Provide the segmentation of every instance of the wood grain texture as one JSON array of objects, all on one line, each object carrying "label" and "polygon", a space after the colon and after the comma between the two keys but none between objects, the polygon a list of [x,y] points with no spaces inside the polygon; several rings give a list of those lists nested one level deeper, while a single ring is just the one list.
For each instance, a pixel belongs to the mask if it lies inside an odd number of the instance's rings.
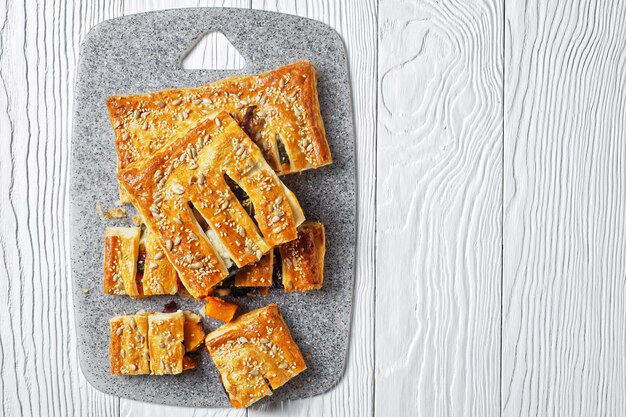
[{"label": "wood grain texture", "polygon": [[68,171],[73,79],[80,42],[89,28],[99,21],[120,14],[120,1],[94,1],[82,6],[71,2],[6,2],[0,2],[0,133],[2,148],[0,155],[0,187],[2,194],[0,213],[0,367],[1,416],[35,415],[57,416],[76,415],[117,415],[118,400],[97,393],[87,385],[79,369],[75,346],[74,317],[70,292],[68,225]]},{"label": "wood grain texture", "polygon": [[502,112],[501,107],[502,85],[502,0],[411,2],[384,0],[380,2],[378,175],[377,179],[376,394],[376,416],[499,416],[501,245]]},{"label": "wood grain texture", "polygon": [[626,416],[626,327],[624,323],[626,304],[626,217],[625,213],[626,89],[626,6],[624,2],[602,1],[555,2],[507,0],[505,35],[505,123],[503,337],[502,407],[504,416]]}]

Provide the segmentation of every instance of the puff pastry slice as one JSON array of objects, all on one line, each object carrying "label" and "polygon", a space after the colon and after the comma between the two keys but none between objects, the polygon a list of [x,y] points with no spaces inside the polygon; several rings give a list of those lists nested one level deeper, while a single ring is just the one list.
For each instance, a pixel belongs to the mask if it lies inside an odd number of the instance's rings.
[{"label": "puff pastry slice", "polygon": [[138,315],[134,316],[119,316],[110,320],[110,330],[111,334],[109,355],[110,359],[111,373],[114,375],[131,375],[148,374],[150,371],[150,366],[148,346],[148,319],[146,315]]},{"label": "puff pastry slice", "polygon": [[235,286],[240,287],[271,287],[273,279],[274,255],[274,250],[267,252],[257,263],[245,267],[236,273],[234,283]]},{"label": "puff pastry slice", "polygon": [[[138,161],[119,171],[118,176],[122,185],[130,195],[133,203],[140,212],[148,228],[157,234],[159,243],[190,294],[196,298],[207,296],[211,288],[227,276],[227,267],[218,249],[225,248],[226,254],[239,267],[256,262],[273,246],[295,239],[298,227],[304,220],[304,215],[296,198],[271,169],[256,146],[227,113],[223,112],[203,120],[183,137],[154,153],[150,158]],[[254,222],[226,183],[225,174],[246,192],[254,207]],[[191,205],[200,214],[212,233],[205,233],[195,216]]]},{"label": "puff pastry slice", "polygon": [[116,295],[127,294],[134,298],[140,295],[136,280],[137,266],[139,252],[140,234],[140,228],[136,227],[107,227],[105,233],[104,256],[104,292],[107,294]]},{"label": "puff pastry slice", "polygon": [[148,316],[148,341],[151,373],[155,375],[174,374],[178,374],[183,371],[184,343],[184,333],[185,315],[181,310],[173,313],[153,313]]},{"label": "puff pastry slice", "polygon": [[144,266],[141,276],[141,294],[145,296],[171,294],[175,294],[178,290],[178,280],[176,271],[165,255],[164,251],[158,242],[158,235],[153,232],[149,229],[146,229],[143,239],[143,252],[144,260],[143,264]]},{"label": "puff pastry slice", "polygon": [[282,245],[278,248],[282,262],[282,280],[286,292],[297,291],[305,291],[322,288],[323,282],[325,249],[325,230],[323,224],[316,222],[306,222],[298,228],[298,235],[295,240]]},{"label": "puff pastry slice", "polygon": [[[107,104],[111,122],[115,132],[119,169],[148,156],[164,145],[181,137],[207,115],[222,110],[232,114],[261,148],[266,159],[272,168],[280,174],[300,171],[325,165],[333,162],[326,138],[318,100],[316,71],[309,61],[300,61],[262,74],[227,78],[201,87],[162,91],[146,94],[108,97]],[[128,196],[122,191],[122,202],[129,202]]]},{"label": "puff pastry slice", "polygon": [[273,304],[266,307],[247,313],[209,333],[206,338],[205,345],[220,374],[221,380],[232,404],[238,408],[247,407],[262,398],[271,394],[271,389],[276,389],[307,368],[302,355],[283,319],[277,306]]}]

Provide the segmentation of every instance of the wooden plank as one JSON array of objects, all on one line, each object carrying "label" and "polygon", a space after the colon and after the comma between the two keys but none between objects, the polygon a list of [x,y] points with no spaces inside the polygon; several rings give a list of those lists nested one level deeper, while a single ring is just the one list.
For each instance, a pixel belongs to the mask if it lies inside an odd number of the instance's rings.
[{"label": "wooden plank", "polygon": [[6,416],[29,415],[118,415],[118,401],[113,397],[98,394],[87,385],[80,371],[74,343],[75,337],[69,264],[68,220],[68,170],[74,74],[78,57],[78,47],[87,30],[101,20],[119,15],[121,11],[121,0],[108,2],[98,1],[81,4],[63,1],[0,2],[0,135],[4,151],[0,153],[0,188],[4,191],[0,205],[0,355],[1,414]]},{"label": "wooden plank", "polygon": [[553,416],[626,415],[625,385],[626,377],[626,328],[624,318],[626,306],[625,215],[626,87],[626,34],[622,28],[626,17],[626,3],[605,1],[551,2],[511,0],[506,2],[505,58],[504,236],[502,409],[505,416]]},{"label": "wooden plank", "polygon": [[320,20],[336,29],[342,36],[347,47],[353,93],[357,146],[358,190],[358,240],[352,331],[345,375],[336,388],[325,394],[314,398],[252,407],[249,411],[249,416],[368,416],[373,415],[373,402],[374,308],[374,270],[375,196],[376,114],[375,110],[376,92],[376,57],[377,51],[376,30],[377,2],[373,0],[365,1],[354,0],[342,2],[322,0],[294,2],[288,1],[262,1],[252,0],[253,8],[289,13]]},{"label": "wooden plank", "polygon": [[379,416],[499,416],[501,247],[502,129],[502,43],[502,1],[444,2],[426,0],[419,3],[388,0],[380,2],[380,32],[379,63],[377,196],[376,375],[375,410]]}]

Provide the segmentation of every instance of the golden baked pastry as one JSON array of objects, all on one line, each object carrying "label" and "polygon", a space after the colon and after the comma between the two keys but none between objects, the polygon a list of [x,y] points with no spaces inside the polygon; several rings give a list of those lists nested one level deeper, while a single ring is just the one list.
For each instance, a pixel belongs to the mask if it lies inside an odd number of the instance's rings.
[{"label": "golden baked pastry", "polygon": [[140,228],[136,227],[107,227],[105,233],[104,256],[104,292],[107,294],[116,295],[127,294],[131,296],[136,297],[140,295],[136,281],[137,266],[140,238]]},{"label": "golden baked pastry", "polygon": [[158,243],[158,236],[148,228],[142,238],[142,244],[140,247],[140,254],[142,251],[144,255],[143,264],[143,270],[140,277],[141,287],[140,294],[147,296],[169,294],[176,294],[178,290],[178,280],[176,271],[165,255],[163,250]]},{"label": "golden baked pastry", "polygon": [[305,291],[322,288],[323,282],[325,249],[325,232],[323,224],[316,222],[306,222],[298,228],[298,234],[296,239],[290,242],[283,244],[278,247],[282,261],[282,280],[286,292],[297,291]]},{"label": "golden baked pastry", "polygon": [[272,285],[273,277],[274,252],[272,249],[262,257],[259,261],[252,265],[249,265],[237,272],[235,276],[234,285],[238,287],[269,287]]},{"label": "golden baked pastry", "polygon": [[119,316],[110,320],[110,331],[111,335],[109,355],[110,359],[111,374],[116,375],[131,375],[148,374],[150,370],[149,363],[150,365],[148,345],[148,316],[139,314],[134,316]]},{"label": "golden baked pastry", "polygon": [[183,311],[178,311],[173,313],[155,313],[148,316],[148,340],[150,359],[150,369],[152,375],[178,374],[183,372],[184,340],[184,327],[185,317]]},{"label": "golden baked pastry", "polygon": [[[193,297],[200,298],[207,295],[212,287],[228,275],[225,257],[240,267],[256,262],[272,247],[296,239],[297,228],[305,219],[296,197],[280,180],[264,159],[259,149],[227,113],[222,112],[205,118],[182,137],[162,148],[148,158],[137,161],[118,172],[121,185],[129,193],[132,202],[141,214],[148,228],[156,234],[165,254],[176,269],[182,282]],[[226,176],[235,183],[246,193],[254,208],[254,222],[225,181]],[[198,221],[193,208],[209,226],[205,232]]]},{"label": "golden baked pastry", "polygon": [[276,389],[307,368],[301,353],[294,341],[276,305],[273,304],[240,316],[232,322],[225,324],[207,335],[205,345],[219,372],[225,389],[233,406],[238,408],[247,407],[262,398],[272,393],[270,389]]},{"label": "golden baked pastry", "polygon": [[171,313],[140,313],[130,316],[117,316],[110,320],[110,343],[109,356],[112,375],[128,375],[151,374],[155,375],[178,374],[185,370],[194,368],[196,364],[194,359],[185,355],[185,352],[190,352],[197,349],[202,343],[205,336],[200,317],[194,313],[178,311]]},{"label": "golden baked pastry", "polygon": [[140,227],[111,227],[106,229],[105,236],[104,263],[104,293],[112,295],[121,295],[126,294],[134,298],[153,295],[174,294],[178,291],[178,282],[175,270],[164,254],[156,239],[156,235],[148,230],[141,234]]},{"label": "golden baked pastry", "polygon": [[[309,61],[301,61],[258,75],[232,77],[196,88],[165,90],[147,94],[108,97],[107,104],[111,122],[115,132],[118,158],[118,169],[122,169],[132,163],[147,157],[164,145],[181,137],[207,115],[220,111],[225,111],[233,115],[252,139],[258,144],[271,167],[280,174],[296,172],[329,164],[332,160],[325,133],[318,100],[316,71]],[[128,196],[121,192],[122,202],[129,202]]]}]

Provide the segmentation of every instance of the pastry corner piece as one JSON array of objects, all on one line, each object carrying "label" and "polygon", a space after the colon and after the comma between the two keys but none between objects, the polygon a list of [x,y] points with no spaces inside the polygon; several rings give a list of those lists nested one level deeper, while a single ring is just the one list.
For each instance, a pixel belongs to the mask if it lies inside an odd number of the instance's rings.
[{"label": "pastry corner piece", "polygon": [[272,394],[272,390],[278,388],[307,368],[303,357],[283,319],[277,306],[273,304],[240,316],[233,321],[224,325],[207,335],[205,345],[219,372],[221,380],[233,406],[239,408],[247,407],[264,397]]},{"label": "pastry corner piece", "polygon": [[[205,118],[184,136],[156,152],[151,157],[135,162],[117,173],[122,186],[129,194],[134,205],[140,212],[149,230],[155,233],[165,255],[177,270],[179,277],[191,295],[197,299],[208,295],[212,287],[227,277],[229,262],[241,267],[256,262],[273,247],[297,238],[297,228],[304,220],[304,214],[294,194],[286,187],[264,159],[259,149],[228,113],[222,112]],[[237,184],[246,194],[254,208],[254,221],[228,184],[227,179]]]},{"label": "pastry corner piece", "polygon": [[106,294],[115,295],[127,294],[134,297],[139,296],[139,292],[136,281],[137,265],[139,253],[140,235],[140,227],[107,227],[105,233],[104,258],[104,291]]},{"label": "pastry corner piece", "polygon": [[295,240],[279,246],[279,250],[282,261],[282,277],[284,289],[288,292],[297,291],[304,291],[320,289],[323,284],[325,249],[325,233],[324,224],[317,222],[305,222],[298,229],[298,234]]}]

